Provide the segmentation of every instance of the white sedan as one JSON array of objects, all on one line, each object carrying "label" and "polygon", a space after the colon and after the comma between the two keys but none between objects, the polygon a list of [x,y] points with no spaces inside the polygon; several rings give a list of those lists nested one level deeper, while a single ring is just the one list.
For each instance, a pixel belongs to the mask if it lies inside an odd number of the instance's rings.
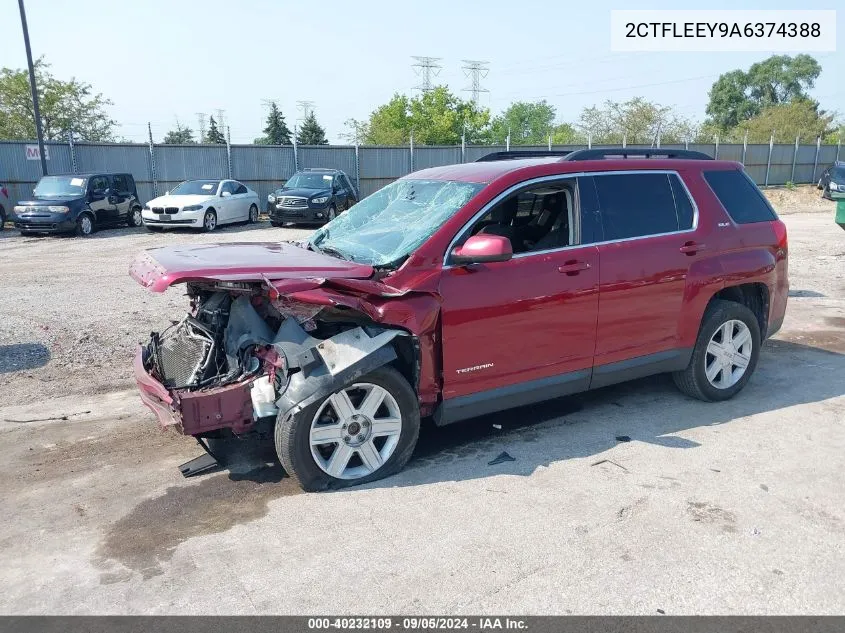
[{"label": "white sedan", "polygon": [[143,222],[148,230],[155,231],[168,227],[185,227],[200,228],[204,231],[213,231],[217,226],[229,223],[244,222],[254,223],[258,221],[259,211],[259,201],[258,194],[236,180],[191,180],[183,182],[165,195],[154,199],[145,204],[142,211]]}]

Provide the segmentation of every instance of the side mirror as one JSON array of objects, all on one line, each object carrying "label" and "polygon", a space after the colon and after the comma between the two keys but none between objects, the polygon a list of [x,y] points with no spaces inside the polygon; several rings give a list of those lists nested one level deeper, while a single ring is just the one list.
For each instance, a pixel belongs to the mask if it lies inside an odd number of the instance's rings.
[{"label": "side mirror", "polygon": [[479,234],[471,237],[461,246],[454,248],[451,253],[451,262],[457,265],[465,265],[479,263],[501,262],[510,260],[513,255],[512,246],[510,240],[504,236]]},{"label": "side mirror", "polygon": [[336,185],[333,185],[332,187],[332,191],[334,194],[338,193],[339,189],[340,188]]},{"label": "side mirror", "polygon": [[232,195],[231,192],[227,191],[225,191],[221,193],[221,197],[229,197]]}]

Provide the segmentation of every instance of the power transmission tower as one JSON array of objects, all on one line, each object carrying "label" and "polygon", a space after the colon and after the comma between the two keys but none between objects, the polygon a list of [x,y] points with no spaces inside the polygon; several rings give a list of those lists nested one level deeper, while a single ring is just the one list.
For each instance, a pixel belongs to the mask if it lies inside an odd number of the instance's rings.
[{"label": "power transmission tower", "polygon": [[411,56],[417,62],[411,65],[416,74],[422,76],[422,83],[414,88],[420,90],[424,93],[432,90],[432,76],[438,76],[442,67],[438,63],[442,58],[422,56]]},{"label": "power transmission tower", "polygon": [[226,130],[225,120],[225,116],[226,110],[217,108],[216,111],[218,118],[217,122],[220,130],[224,135]]},{"label": "power transmission tower", "polygon": [[199,143],[202,143],[205,136],[206,125],[205,122],[206,113],[198,112],[196,114],[198,123],[199,137]]},{"label": "power transmission tower", "polygon": [[463,68],[466,76],[471,77],[472,82],[470,87],[463,89],[472,93],[472,101],[477,102],[481,92],[489,92],[489,90],[482,88],[480,82],[484,78],[489,74],[489,70],[488,66],[489,62],[476,60],[462,60],[463,64]]},{"label": "power transmission tower", "polygon": [[313,113],[314,107],[314,101],[296,101],[297,108],[301,110],[303,114],[302,119],[306,119]]}]

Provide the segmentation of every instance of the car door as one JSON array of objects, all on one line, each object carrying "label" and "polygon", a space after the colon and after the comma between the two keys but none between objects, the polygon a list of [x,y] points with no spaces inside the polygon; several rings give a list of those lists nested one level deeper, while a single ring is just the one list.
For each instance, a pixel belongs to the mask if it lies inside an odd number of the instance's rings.
[{"label": "car door", "polygon": [[680,315],[690,266],[707,255],[706,242],[702,235],[708,229],[697,225],[697,212],[688,191],[677,173],[664,171],[599,173],[592,177],[599,203],[600,231],[598,250],[601,263],[593,387],[618,381],[620,372],[661,362],[672,363],[674,358],[684,355],[678,348]]},{"label": "car door", "polygon": [[351,182],[346,174],[342,174],[341,178],[348,192],[348,200],[347,209],[357,203],[358,199],[357,193]]},{"label": "car door", "polygon": [[[222,213],[218,213],[218,221],[221,223],[228,223],[237,221],[238,217],[238,203],[234,194],[236,188],[234,182],[227,180],[222,183],[220,191],[220,205]],[[229,195],[224,196],[223,193],[228,193]]]},{"label": "car door", "polygon": [[346,210],[349,206],[348,196],[349,196],[347,189],[341,177],[338,173],[333,180],[333,188],[337,211],[340,212]]},{"label": "car door", "polygon": [[249,208],[254,201],[247,187],[242,183],[235,181],[235,190],[234,197],[238,199],[239,220],[244,221],[249,220]]},{"label": "car door", "polygon": [[107,224],[115,222],[117,218],[117,213],[116,198],[112,195],[106,195],[112,185],[109,177],[104,175],[98,175],[90,177],[88,187],[88,198],[89,206],[95,215],[96,222],[99,224]]},{"label": "car door", "polygon": [[122,220],[127,218],[129,210],[131,204],[132,196],[126,176],[122,174],[116,174],[111,176],[112,184],[112,191],[116,204],[116,215],[118,219]]},{"label": "car door", "polygon": [[[593,358],[598,301],[599,260],[596,246],[581,242],[579,211],[581,200],[576,179],[555,177],[538,179],[500,196],[478,214],[474,220],[456,239],[450,250],[475,232],[493,232],[490,218],[499,216],[499,210],[516,199],[520,207],[533,204],[533,189],[559,190],[565,207],[560,216],[566,218],[566,240],[550,248],[540,241],[534,250],[518,252],[508,261],[466,266],[450,265],[448,255],[440,279],[443,367],[444,423],[503,408],[502,402],[523,404],[587,389]],[[496,226],[506,229],[498,234],[507,233],[512,227]]]}]

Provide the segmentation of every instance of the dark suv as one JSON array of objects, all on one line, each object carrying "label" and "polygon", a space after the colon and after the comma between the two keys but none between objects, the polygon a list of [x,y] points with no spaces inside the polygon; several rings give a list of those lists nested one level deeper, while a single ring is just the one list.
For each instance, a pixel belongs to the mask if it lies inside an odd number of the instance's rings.
[{"label": "dark suv", "polygon": [[822,197],[834,200],[838,200],[845,199],[845,162],[837,161],[824,170],[817,184],[817,188],[822,190]]},{"label": "dark suv", "polygon": [[763,341],[782,326],[788,297],[786,228],[739,163],[715,160],[695,151],[590,149],[564,155],[514,159],[514,153],[498,153],[478,162],[425,169],[390,183],[300,243],[201,244],[153,249],[137,256],[129,273],[154,293],[186,282],[192,311],[138,350],[134,368],[142,399],[164,425],[199,438],[256,432],[272,435],[283,467],[308,491],[375,480],[400,470],[412,455],[423,415],[440,425],[663,372],[671,373],[681,392],[704,401],[726,401],[743,389],[755,370]]},{"label": "dark suv", "polygon": [[142,207],[138,198],[135,181],[130,173],[98,173],[45,176],[40,179],[34,190],[32,199],[18,202],[14,209],[14,226],[24,235],[39,233],[62,233],[73,232],[81,236],[89,236],[99,228],[109,225],[126,224],[132,227],[142,226]]},{"label": "dark suv", "polygon": [[357,202],[358,196],[347,175],[340,170],[332,169],[312,168],[296,172],[285,184],[282,188],[278,189],[268,196],[267,210],[273,226],[280,226],[285,223],[323,224],[334,219],[336,215],[346,210]]}]

